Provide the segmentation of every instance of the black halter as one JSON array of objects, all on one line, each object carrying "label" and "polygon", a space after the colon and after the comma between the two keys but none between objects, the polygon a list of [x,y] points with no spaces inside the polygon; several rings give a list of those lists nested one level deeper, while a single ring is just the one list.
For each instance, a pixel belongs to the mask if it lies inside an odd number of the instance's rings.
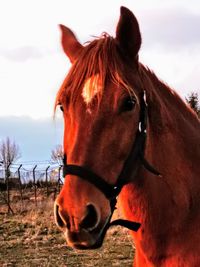
[{"label": "black halter", "polygon": [[120,219],[110,222],[114,211],[116,209],[117,197],[121,191],[122,187],[132,181],[136,175],[138,170],[139,166],[142,165],[149,171],[155,175],[160,175],[147,161],[144,157],[145,145],[146,138],[147,134],[147,109],[146,96],[144,91],[140,103],[141,107],[140,112],[140,117],[139,124],[134,144],[130,153],[124,164],[123,168],[117,180],[116,184],[112,184],[108,183],[102,178],[96,174],[92,171],[82,166],[74,165],[67,164],[67,158],[64,154],[63,165],[63,176],[65,177],[70,174],[80,177],[93,185],[101,191],[110,202],[111,210],[110,218],[104,228],[103,235],[104,235],[109,227],[115,225],[120,225],[134,231],[138,230],[141,224],[139,223]]}]

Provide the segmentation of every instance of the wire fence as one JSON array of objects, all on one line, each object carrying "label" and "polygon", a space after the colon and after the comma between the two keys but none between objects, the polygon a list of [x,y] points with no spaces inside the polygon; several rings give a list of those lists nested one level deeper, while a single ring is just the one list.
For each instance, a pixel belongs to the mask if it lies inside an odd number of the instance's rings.
[{"label": "wire fence", "polygon": [[16,202],[21,203],[21,207],[20,210],[23,211],[26,207],[26,202],[29,201],[33,202],[36,207],[37,207],[39,201],[43,200],[45,196],[47,198],[52,197],[55,199],[61,188],[63,184],[62,165],[54,164],[47,162],[37,162],[37,164],[32,163],[28,162],[30,163],[13,164],[9,166],[5,167],[1,165],[0,168],[0,212],[3,210],[9,213],[15,213],[14,206]]}]

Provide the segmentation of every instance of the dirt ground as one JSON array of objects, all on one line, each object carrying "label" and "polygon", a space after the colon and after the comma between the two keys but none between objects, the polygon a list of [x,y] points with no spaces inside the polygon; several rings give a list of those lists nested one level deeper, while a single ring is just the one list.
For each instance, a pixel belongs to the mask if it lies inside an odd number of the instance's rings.
[{"label": "dirt ground", "polygon": [[94,251],[80,251],[74,250],[66,246],[65,241],[62,235],[55,225],[53,217],[53,201],[45,201],[39,203],[37,208],[29,206],[28,209],[20,214],[8,215],[2,212],[0,214],[0,266],[4,267],[19,266],[31,266],[35,267],[44,266],[88,267],[100,266],[104,267],[114,266],[131,267],[133,262],[134,250],[131,240],[131,238],[126,229],[118,227],[110,229],[107,235],[102,248]]}]

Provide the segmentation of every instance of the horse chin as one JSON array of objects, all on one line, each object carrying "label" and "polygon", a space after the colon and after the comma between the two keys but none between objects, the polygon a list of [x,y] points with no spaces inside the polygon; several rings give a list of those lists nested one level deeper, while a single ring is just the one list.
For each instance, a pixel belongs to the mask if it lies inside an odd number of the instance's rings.
[{"label": "horse chin", "polygon": [[67,244],[67,245],[75,249],[82,250],[88,250],[97,249],[101,247],[103,243],[104,238],[100,236],[101,237],[98,237],[91,235],[88,234],[87,239],[83,240],[84,239],[75,240],[77,239],[72,239],[71,234],[72,233],[67,233],[66,235],[65,233]]},{"label": "horse chin", "polygon": [[75,234],[68,231],[65,232],[65,235],[67,243],[69,246],[75,249],[82,250],[92,250],[100,248],[102,246],[107,230],[106,224],[105,226],[100,229],[96,229],[95,231],[90,232],[82,231],[78,233],[75,233]]}]

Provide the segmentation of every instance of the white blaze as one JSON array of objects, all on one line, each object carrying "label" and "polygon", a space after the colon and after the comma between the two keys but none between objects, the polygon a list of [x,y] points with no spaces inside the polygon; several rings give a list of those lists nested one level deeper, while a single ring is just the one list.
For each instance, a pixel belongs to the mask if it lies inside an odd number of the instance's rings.
[{"label": "white blaze", "polygon": [[99,78],[99,74],[97,74],[87,79],[84,85],[82,92],[82,96],[84,100],[84,102],[88,105],[97,94],[102,91],[102,86],[101,82]]}]

